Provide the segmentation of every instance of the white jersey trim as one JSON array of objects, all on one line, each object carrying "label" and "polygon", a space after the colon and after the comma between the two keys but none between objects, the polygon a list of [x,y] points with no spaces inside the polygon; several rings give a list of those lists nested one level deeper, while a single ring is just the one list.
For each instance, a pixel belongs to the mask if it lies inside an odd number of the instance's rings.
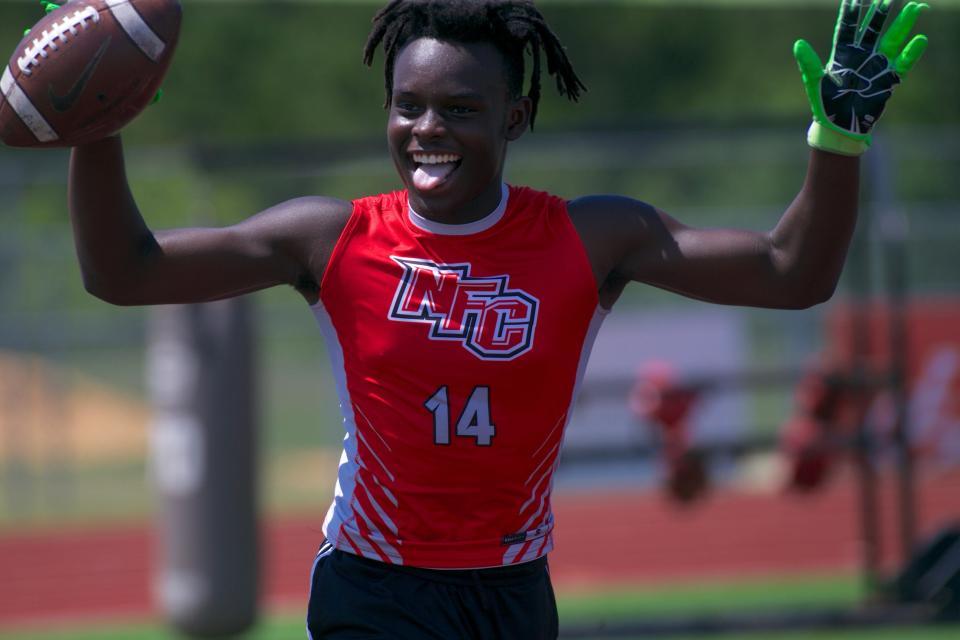
[{"label": "white jersey trim", "polygon": [[311,307],[325,341],[336,386],[345,431],[343,452],[340,459],[334,499],[323,522],[322,530],[328,541],[336,547],[342,525],[355,517],[352,506],[356,483],[357,463],[357,439],[355,418],[347,385],[343,351],[338,337],[329,315],[322,303],[319,302]]},{"label": "white jersey trim", "polygon": [[[334,499],[325,516],[322,530],[328,541],[338,548],[346,544],[362,556],[381,561],[385,557],[394,564],[404,564],[402,556],[378,529],[376,524],[363,509],[357,500],[358,490],[362,490],[378,515],[394,535],[399,535],[396,526],[376,500],[369,487],[364,484],[358,472],[361,466],[358,456],[358,446],[364,446],[391,480],[393,475],[376,453],[364,440],[357,428],[355,409],[347,386],[344,354],[335,328],[329,315],[321,301],[311,306],[326,343],[337,391],[345,431],[343,452],[340,459]],[[380,483],[375,474],[371,471],[370,476],[388,499],[396,505],[396,497]],[[358,515],[362,520],[371,534],[365,537],[356,525]]]},{"label": "white jersey trim", "polygon": [[408,203],[408,216],[411,223],[422,230],[439,235],[458,236],[472,235],[490,229],[500,221],[506,212],[509,198],[509,189],[505,182],[501,184],[501,201],[494,211],[480,219],[466,224],[449,224],[433,221],[416,212],[412,205]]}]

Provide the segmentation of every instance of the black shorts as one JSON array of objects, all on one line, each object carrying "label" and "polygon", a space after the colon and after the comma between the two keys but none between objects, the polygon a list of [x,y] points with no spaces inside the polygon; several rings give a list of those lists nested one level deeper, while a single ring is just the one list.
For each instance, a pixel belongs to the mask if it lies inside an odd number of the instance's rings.
[{"label": "black shorts", "polygon": [[387,564],[332,549],[328,543],[324,543],[314,564],[307,618],[308,636],[313,640],[381,639],[416,640],[425,639],[448,640],[554,640],[559,633],[556,604],[545,558],[518,565],[478,570],[430,570]]}]

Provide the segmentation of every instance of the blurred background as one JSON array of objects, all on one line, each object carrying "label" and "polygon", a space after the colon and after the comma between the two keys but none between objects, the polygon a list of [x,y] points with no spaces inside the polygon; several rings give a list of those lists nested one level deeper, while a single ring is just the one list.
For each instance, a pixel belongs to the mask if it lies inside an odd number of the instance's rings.
[{"label": "blurred background", "polygon": [[[960,81],[960,3],[933,0],[918,28],[932,43],[922,62],[892,100],[863,166],[862,216],[840,289],[831,303],[791,312],[709,306],[637,284],[629,288],[600,333],[556,480],[557,550],[552,563],[567,629],[607,629],[675,613],[682,618],[750,609],[860,608],[890,599],[913,550],[960,519],[960,222]],[[0,637],[79,637],[75,620],[100,626],[89,637],[109,637],[110,624],[138,621],[163,629],[163,609],[154,593],[163,497],[156,487],[150,435],[155,413],[147,376],[151,310],[110,307],[83,292],[65,208],[67,152],[0,148],[0,575]],[[644,199],[691,225],[770,229],[802,184],[808,152],[804,138],[810,114],[790,47],[802,36],[827,58],[837,1],[546,1],[538,2],[590,91],[574,106],[545,89],[536,129],[512,146],[506,179],[568,197],[609,191]],[[124,132],[130,180],[141,209],[153,228],[229,224],[290,197],[319,193],[348,199],[400,187],[385,146],[382,59],[369,70],[361,64],[361,49],[378,2],[184,0],[184,29],[161,99]],[[276,616],[297,618],[305,605],[309,568],[332,491],[343,432],[327,358],[314,320],[297,293],[279,288],[250,296],[256,419],[256,495],[261,555],[259,637],[288,637],[271,627]],[[35,2],[0,1],[0,51],[13,51],[24,29],[41,16]],[[954,561],[943,584],[960,590],[960,566]]]}]

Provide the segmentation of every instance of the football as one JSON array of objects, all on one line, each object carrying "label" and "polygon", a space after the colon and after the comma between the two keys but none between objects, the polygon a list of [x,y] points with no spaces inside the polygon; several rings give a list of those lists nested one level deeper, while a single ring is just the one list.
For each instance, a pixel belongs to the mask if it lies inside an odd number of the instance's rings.
[{"label": "football", "polygon": [[19,147],[68,147],[94,141],[114,134],[139,114],[153,99],[170,64],[180,33],[181,7],[178,0],[71,0],[35,24],[17,46],[0,77],[0,140],[7,145]]}]

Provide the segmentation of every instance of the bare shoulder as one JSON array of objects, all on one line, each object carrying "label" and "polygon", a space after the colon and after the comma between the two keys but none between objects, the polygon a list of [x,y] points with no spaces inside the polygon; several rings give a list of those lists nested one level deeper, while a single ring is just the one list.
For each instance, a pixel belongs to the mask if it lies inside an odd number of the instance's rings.
[{"label": "bare shoulder", "polygon": [[244,221],[241,225],[254,227],[260,232],[269,232],[277,237],[287,237],[292,240],[328,240],[332,237],[334,243],[344,228],[352,212],[352,203],[335,198],[320,196],[305,196],[285,201],[269,208]]},{"label": "bare shoulder", "polygon": [[635,227],[641,230],[660,218],[660,212],[654,207],[646,202],[625,196],[605,194],[596,194],[579,197],[568,202],[568,211],[576,227],[582,234],[589,235],[613,233],[623,233],[625,229]]},{"label": "bare shoulder", "polygon": [[650,204],[630,197],[615,195],[599,194],[579,197],[568,202],[568,211],[572,222],[577,230],[591,263],[598,285],[602,302],[607,306],[611,305],[631,278],[622,272],[622,266],[627,257],[643,247],[657,247],[668,235],[666,225],[669,218]]},{"label": "bare shoulder", "polygon": [[310,301],[314,302],[319,292],[319,286],[332,253],[352,214],[353,206],[351,202],[329,197],[317,196],[306,196],[288,200],[273,206],[247,219],[234,227],[243,235],[268,252],[285,256],[295,268],[291,284]]}]

